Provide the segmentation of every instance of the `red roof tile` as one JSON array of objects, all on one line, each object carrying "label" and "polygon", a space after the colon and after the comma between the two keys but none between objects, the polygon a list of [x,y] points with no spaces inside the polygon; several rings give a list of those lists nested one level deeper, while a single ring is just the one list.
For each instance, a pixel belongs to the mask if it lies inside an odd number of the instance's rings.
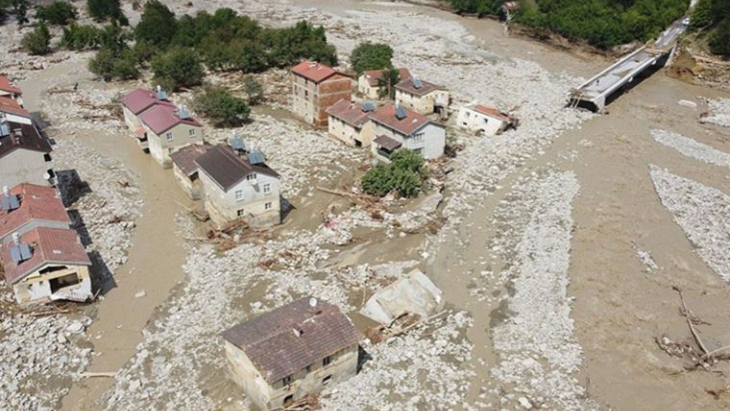
[{"label": "red roof tile", "polygon": [[[382,77],[384,70],[374,70],[370,71],[366,71],[362,74],[366,76],[366,79],[371,87],[376,87],[380,78]],[[401,81],[409,80],[412,77],[410,71],[406,68],[398,68],[399,76]]]},{"label": "red roof tile", "polygon": [[8,78],[4,76],[0,76],[0,90],[15,94],[22,94],[22,90],[20,88],[13,86]]},{"label": "red roof tile", "polygon": [[497,119],[506,122],[510,122],[514,119],[512,117],[494,108],[490,108],[482,105],[477,105],[472,109],[477,112]]},{"label": "red roof tile", "polygon": [[417,113],[401,106],[401,108],[406,112],[406,117],[402,119],[398,119],[395,115],[396,110],[395,105],[391,103],[384,106],[374,112],[370,115],[370,119],[397,131],[405,135],[410,135],[421,128],[425,125],[432,122],[425,116]]},{"label": "red roof tile", "polygon": [[5,278],[8,283],[15,283],[47,264],[65,264],[91,266],[91,262],[75,231],[70,229],[38,227],[22,235],[20,239],[21,244],[29,244],[33,253],[30,259],[16,264],[12,259],[10,249],[14,246],[13,242],[0,245],[0,254],[5,272]]},{"label": "red roof tile", "polygon": [[305,60],[292,68],[291,71],[296,74],[306,78],[316,83],[319,83],[333,76],[338,73],[332,68],[320,63]]},{"label": "red roof tile", "polygon": [[222,333],[223,338],[241,349],[253,363],[265,380],[272,384],[286,377],[302,370],[345,348],[358,344],[360,336],[349,318],[333,305],[319,300],[314,308],[309,305],[310,298],[303,298],[240,324]]},{"label": "red roof tile", "polygon": [[139,116],[140,120],[148,126],[155,134],[159,135],[180,124],[185,124],[197,127],[202,127],[202,125],[196,120],[192,118],[182,119],[178,116],[176,107],[174,105],[158,104],[145,111]]},{"label": "red roof tile", "polygon": [[347,123],[356,127],[360,127],[368,121],[371,112],[365,111],[362,105],[358,103],[354,103],[349,100],[342,99],[327,109],[326,112],[330,115]]},{"label": "red roof tile", "polygon": [[175,106],[167,100],[159,100],[154,92],[142,89],[136,89],[124,95],[121,99],[121,103],[126,107],[134,114],[136,115],[157,104]]},{"label": "red roof tile", "polygon": [[0,97],[0,112],[4,112],[6,113],[13,114],[29,118],[31,118],[31,114],[26,110],[19,105],[15,100],[8,97]]},{"label": "red roof tile", "polygon": [[23,183],[12,188],[9,193],[20,197],[20,208],[11,211],[7,211],[0,209],[0,239],[5,237],[32,220],[37,220],[57,222],[71,225],[69,217],[56,188],[35,185],[28,183]]}]

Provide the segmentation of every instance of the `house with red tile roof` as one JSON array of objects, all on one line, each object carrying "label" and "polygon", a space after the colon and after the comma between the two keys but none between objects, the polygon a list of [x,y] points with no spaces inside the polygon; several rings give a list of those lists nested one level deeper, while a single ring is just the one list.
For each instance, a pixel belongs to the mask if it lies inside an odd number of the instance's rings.
[{"label": "house with red tile roof", "polygon": [[139,116],[145,136],[149,143],[149,151],[152,157],[165,168],[173,166],[169,155],[179,149],[192,144],[203,144],[203,128],[201,123],[194,119],[186,108],[178,108],[174,105],[162,104],[157,104],[142,112]]},{"label": "house with red tile roof", "polygon": [[0,114],[3,114],[7,121],[29,125],[33,125],[33,120],[30,112],[22,107],[17,101],[9,97],[0,97]]},{"label": "house with red tile roof", "polygon": [[262,153],[248,150],[244,146],[236,149],[222,142],[195,159],[204,193],[204,205],[213,222],[220,227],[230,222],[241,219],[254,226],[271,226],[281,223],[280,175],[266,164]]},{"label": "house with red tile roof", "polygon": [[351,96],[352,83],[351,78],[321,63],[305,60],[291,69],[292,95],[292,111],[294,115],[315,126],[326,126],[328,118],[327,109],[341,99],[350,100]]},{"label": "house with red tile roof", "polygon": [[438,113],[445,118],[447,114],[450,103],[450,94],[445,88],[429,82],[421,80],[416,75],[411,78],[402,81],[395,86],[395,100],[402,106],[410,109],[420,114],[429,115],[429,114]]},{"label": "house with red tile roof", "polygon": [[0,76],[0,97],[6,97],[15,100],[18,104],[22,105],[22,90],[12,84],[10,80],[5,76]]},{"label": "house with red tile roof", "polygon": [[390,162],[390,156],[397,150],[404,149],[415,151],[425,159],[433,159],[443,156],[445,147],[445,128],[431,120],[427,117],[395,103],[391,103],[384,106],[371,113],[369,118],[373,125],[372,133],[375,136],[370,147],[375,161]]},{"label": "house with red tile roof", "polygon": [[369,120],[370,115],[375,109],[374,103],[358,103],[343,99],[327,109],[328,119],[328,128],[329,134],[349,145],[359,147],[369,147],[373,138],[372,131],[372,124]]},{"label": "house with red tile roof", "polygon": [[478,133],[485,136],[492,136],[501,133],[510,128],[516,128],[519,123],[518,119],[499,110],[481,105],[474,104],[460,108],[457,118],[457,126],[469,132]]},{"label": "house with red tile roof", "polygon": [[[379,82],[382,77],[385,70],[374,70],[370,71],[366,71],[358,77],[358,92],[366,98],[376,100],[381,99],[381,87],[379,86]],[[411,72],[406,68],[398,68],[400,82],[411,79]]]},{"label": "house with red tile roof", "polygon": [[38,227],[60,228],[67,229],[71,227],[71,222],[58,190],[54,187],[48,186],[41,186],[28,183],[23,183],[9,189],[3,186],[3,192],[0,196],[1,207],[0,208],[0,245],[11,241],[13,232],[22,235]]},{"label": "house with red tile roof", "polygon": [[70,229],[43,227],[37,227],[21,235],[15,235],[13,241],[0,245],[0,260],[3,266],[5,280],[13,289],[18,303],[43,302],[57,300],[86,301],[93,298],[89,269],[91,262],[76,232]]},{"label": "house with red tile roof", "polygon": [[358,368],[360,335],[351,320],[334,305],[309,297],[305,297],[232,327],[222,333],[227,360],[227,367],[230,378],[245,391],[248,397],[262,410],[276,410],[287,408],[306,397],[331,388],[357,374]]},{"label": "house with red tile roof", "polygon": [[[0,112],[0,184],[9,187],[25,182],[41,185],[48,185],[50,180],[54,176],[50,154],[52,150],[50,142],[44,134],[38,129],[33,121],[23,122],[14,121],[18,118]],[[0,98],[5,100],[14,101],[6,98]]]}]

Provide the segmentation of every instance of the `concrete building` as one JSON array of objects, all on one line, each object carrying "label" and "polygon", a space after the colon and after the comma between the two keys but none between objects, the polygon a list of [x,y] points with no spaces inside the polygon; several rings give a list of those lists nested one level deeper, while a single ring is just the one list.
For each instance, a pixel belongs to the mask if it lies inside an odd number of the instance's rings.
[{"label": "concrete building", "polygon": [[510,128],[516,128],[518,124],[518,120],[514,117],[508,114],[501,112],[495,108],[491,108],[480,105],[463,106],[459,111],[457,121],[458,127],[469,132],[474,132],[486,136],[492,136],[501,133]]},{"label": "concrete building", "polygon": [[8,78],[4,76],[0,76],[0,97],[6,97],[15,100],[18,104],[22,106],[23,102],[22,97],[22,91],[19,87],[14,86]]},{"label": "concrete building", "polygon": [[89,269],[91,263],[75,231],[68,229],[37,227],[22,235],[15,235],[13,241],[0,245],[0,258],[3,264],[5,280],[13,289],[17,303],[42,302],[57,300],[86,301],[93,298]]},{"label": "concrete building", "polygon": [[222,333],[231,378],[244,390],[249,398],[263,410],[276,410],[290,405],[309,395],[318,393],[355,375],[358,369],[359,335],[351,321],[336,306],[311,298],[304,298],[238,325]]},{"label": "concrete building", "polygon": [[169,155],[173,165],[173,175],[187,195],[193,200],[197,200],[201,198],[203,193],[203,188],[199,178],[199,171],[195,160],[207,152],[210,146],[199,144],[194,144],[185,147]]},{"label": "concrete building", "polygon": [[[381,87],[379,87],[379,82],[383,75],[384,70],[374,70],[370,71],[365,71],[358,79],[358,92],[366,98],[376,100],[381,99]],[[398,68],[400,81],[410,80],[412,76],[410,72],[407,68]]]},{"label": "concrete building", "polygon": [[32,121],[28,123],[11,121],[8,116],[0,112],[0,177],[2,186],[13,186],[25,182],[40,185],[48,185],[54,176],[51,155],[52,148],[49,140],[40,132]]},{"label": "concrete building", "polygon": [[389,104],[373,112],[370,116],[370,120],[373,124],[373,132],[374,138],[371,147],[374,160],[388,163],[393,152],[399,149],[408,149],[417,152],[425,159],[434,159],[443,155],[445,147],[445,128],[433,122],[425,116],[394,104]]},{"label": "concrete building", "polygon": [[438,113],[443,119],[447,116],[450,103],[450,95],[448,91],[442,87],[422,80],[414,76],[413,78],[402,81],[395,86],[395,100],[402,106],[411,109],[417,113],[426,115],[434,113]]},{"label": "concrete building", "polygon": [[219,144],[197,158],[195,162],[198,167],[200,180],[202,184],[206,210],[215,224],[221,226],[238,219],[243,219],[254,226],[269,226],[281,223],[280,175],[266,165],[263,155],[259,152],[250,153],[243,150],[237,151],[225,144]]},{"label": "concrete building", "polygon": [[23,183],[9,189],[3,186],[3,192],[0,201],[1,205],[0,210],[0,245],[11,241],[13,232],[22,235],[38,227],[44,227],[64,229],[70,228],[71,222],[59,193],[55,187],[45,186]]},{"label": "concrete building", "polygon": [[203,143],[203,129],[201,124],[191,116],[185,108],[177,108],[173,105],[158,104],[142,112],[139,116],[145,136],[149,142],[149,151],[152,157],[165,168],[169,168],[172,164],[170,154],[187,145]]},{"label": "concrete building", "polygon": [[15,100],[8,97],[0,97],[0,114],[4,115],[6,121],[26,125],[34,125],[34,122],[31,113],[25,109]]},{"label": "concrete building", "polygon": [[373,136],[372,133],[373,126],[369,119],[369,115],[374,111],[375,107],[372,103],[357,103],[346,100],[341,100],[327,109],[328,118],[328,130],[331,135],[349,145],[359,147],[370,147]]},{"label": "concrete building", "polygon": [[127,93],[121,98],[121,102],[124,120],[127,127],[133,132],[138,143],[143,150],[149,150],[149,144],[147,135],[139,116],[144,112],[157,105],[166,105],[175,108],[174,104],[169,101],[167,93],[158,86],[157,91],[154,92],[142,89],[135,89]]},{"label": "concrete building", "polygon": [[315,126],[325,126],[328,120],[327,109],[341,99],[350,100],[352,86],[350,77],[336,71],[330,67],[316,62],[304,61],[291,69],[292,92],[292,111],[294,115]]}]

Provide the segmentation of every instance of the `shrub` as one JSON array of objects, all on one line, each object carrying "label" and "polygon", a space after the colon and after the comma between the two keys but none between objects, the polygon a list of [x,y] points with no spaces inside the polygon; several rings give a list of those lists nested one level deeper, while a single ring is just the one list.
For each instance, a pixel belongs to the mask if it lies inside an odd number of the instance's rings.
[{"label": "shrub", "polygon": [[395,99],[395,85],[401,81],[400,74],[398,70],[394,68],[390,68],[385,70],[382,76],[378,79],[379,95],[382,98],[387,98],[393,100]]},{"label": "shrub", "polygon": [[120,79],[124,80],[138,78],[139,72],[134,54],[125,41],[125,32],[115,24],[112,24],[99,31],[98,43],[100,48],[95,57],[90,60],[89,65],[89,70],[106,80]]},{"label": "shrub", "polygon": [[33,32],[26,34],[21,41],[22,46],[31,54],[36,55],[44,55],[51,52],[50,43],[51,36],[47,27],[43,22],[40,22]]},{"label": "shrub", "polygon": [[200,85],[204,77],[203,69],[195,53],[192,49],[176,48],[154,58],[152,62],[152,68],[154,75],[154,81],[169,90],[173,91],[183,87],[188,87]]},{"label": "shrub", "polygon": [[13,7],[13,11],[17,19],[19,24],[23,24],[29,21],[27,17],[27,11],[30,3],[26,0],[10,0]]},{"label": "shrub", "polygon": [[386,195],[391,192],[395,192],[404,197],[411,197],[416,196],[421,189],[426,172],[423,165],[423,160],[420,155],[410,150],[402,149],[395,152],[391,157],[391,163],[387,165],[379,165],[369,170],[362,178],[361,183],[363,189],[365,193],[381,197]]},{"label": "shrub", "polygon": [[177,23],[174,13],[171,12],[168,7],[156,0],[151,0],[145,4],[141,19],[139,23],[135,28],[135,38],[139,41],[143,41],[160,48],[166,48],[170,43],[177,31]]},{"label": "shrub", "polygon": [[223,88],[217,87],[206,87],[203,93],[196,95],[194,106],[196,110],[210,119],[215,127],[234,127],[239,126],[244,123],[250,121],[250,109],[244,100],[233,96]]},{"label": "shrub", "polygon": [[121,9],[119,0],[87,0],[87,8],[90,16],[99,21],[110,19],[117,22],[121,25],[128,26],[128,22]]},{"label": "shrub", "polygon": [[730,56],[730,18],[726,18],[723,22],[719,24],[712,34],[709,42],[709,46],[712,53],[724,56]]},{"label": "shrub", "polygon": [[72,22],[70,26],[64,28],[62,37],[59,45],[63,48],[71,50],[85,50],[98,48],[101,34],[101,30],[94,26],[86,25],[79,25],[75,22]]},{"label": "shrub", "polygon": [[37,19],[44,21],[50,24],[59,25],[65,25],[77,18],[77,10],[71,3],[57,1],[46,6],[38,6],[35,15]]},{"label": "shrub", "polygon": [[256,105],[260,103],[263,99],[263,95],[264,91],[263,87],[260,82],[256,80],[256,78],[251,75],[249,75],[244,78],[243,83],[243,89],[247,96],[249,105]]},{"label": "shrub", "polygon": [[364,42],[359,44],[352,52],[350,59],[352,67],[359,75],[368,70],[378,70],[392,67],[393,50],[388,44]]}]

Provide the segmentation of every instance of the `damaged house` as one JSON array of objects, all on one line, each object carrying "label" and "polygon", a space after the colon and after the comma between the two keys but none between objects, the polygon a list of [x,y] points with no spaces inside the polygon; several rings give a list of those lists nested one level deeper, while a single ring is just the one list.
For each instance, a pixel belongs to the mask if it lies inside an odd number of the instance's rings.
[{"label": "damaged house", "polygon": [[[381,97],[388,90],[382,91],[379,83],[385,70],[373,70],[371,71],[365,71],[358,79],[358,92],[362,94],[366,98],[376,100],[381,99]],[[411,80],[411,72],[406,68],[399,68],[398,70],[400,81]]]},{"label": "damaged house", "polygon": [[4,76],[0,76],[0,97],[4,97],[9,98],[16,101],[21,107],[23,103],[22,96],[22,91],[19,87],[14,86],[8,78]]},{"label": "damaged house", "polygon": [[137,88],[131,91],[120,98],[124,121],[127,127],[134,132],[136,138],[138,143],[143,150],[149,150],[149,142],[144,128],[140,119],[140,115],[147,110],[157,105],[166,105],[175,108],[174,104],[169,101],[167,94],[159,85],[156,92]]},{"label": "damaged house", "polygon": [[207,152],[210,146],[202,144],[195,144],[184,147],[170,155],[173,166],[173,174],[176,180],[183,190],[191,199],[196,200],[201,199],[203,190],[199,177],[199,172],[197,163],[195,162],[199,157]]},{"label": "damaged house", "polygon": [[[50,142],[29,117],[24,121],[25,117],[13,116],[5,113],[0,106],[0,174],[3,185],[11,186],[25,182],[41,185],[48,185],[54,176],[51,156],[52,148]],[[1,97],[0,100],[9,100]]]},{"label": "damaged house", "polygon": [[289,406],[310,395],[314,394],[354,376],[358,372],[359,334],[350,319],[335,306],[312,298],[304,298],[240,324],[222,333],[231,378],[245,391],[248,397],[263,410],[274,410]]},{"label": "damaged house", "polygon": [[11,242],[0,245],[0,252],[6,283],[12,287],[18,303],[43,302],[57,300],[86,301],[93,298],[92,287],[89,272],[91,262],[75,231],[70,229],[37,227],[21,235],[15,233]]},{"label": "damaged house", "polygon": [[475,104],[468,106],[462,107],[459,111],[457,119],[457,126],[469,132],[474,132],[486,136],[491,136],[499,134],[511,128],[516,128],[519,123],[517,118],[493,108]]},{"label": "damaged house", "polygon": [[227,144],[218,144],[194,160],[198,167],[200,180],[203,188],[205,208],[214,223],[220,226],[242,218],[249,224],[259,226],[269,226],[281,223],[280,174],[267,166],[264,156],[261,152],[247,150],[242,140],[235,149]]},{"label": "damaged house", "polygon": [[370,115],[370,121],[374,123],[372,132],[375,137],[372,142],[371,148],[373,157],[375,161],[388,163],[392,154],[399,149],[406,149],[414,151],[421,155],[424,159],[434,159],[440,157],[444,154],[446,135],[444,127],[432,121],[427,117],[400,106],[396,103],[386,105],[377,110]]}]

